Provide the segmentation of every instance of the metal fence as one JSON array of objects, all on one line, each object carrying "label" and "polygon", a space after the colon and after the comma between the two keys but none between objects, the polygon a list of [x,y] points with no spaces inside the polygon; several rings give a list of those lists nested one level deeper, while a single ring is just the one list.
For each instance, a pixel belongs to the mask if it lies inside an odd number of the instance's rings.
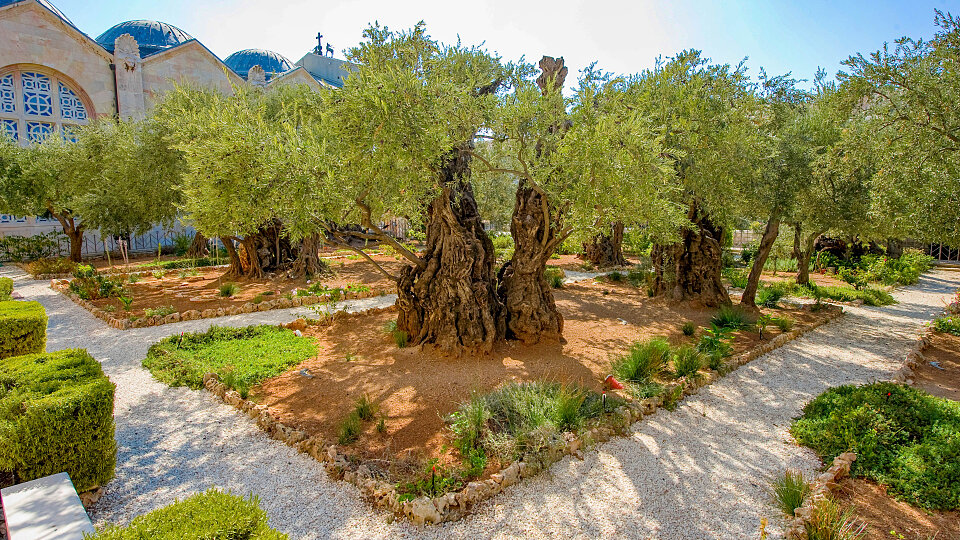
[{"label": "metal fence", "polygon": [[927,244],[925,248],[926,253],[941,262],[956,262],[960,263],[960,249],[952,248],[941,243],[934,243],[930,244]]}]

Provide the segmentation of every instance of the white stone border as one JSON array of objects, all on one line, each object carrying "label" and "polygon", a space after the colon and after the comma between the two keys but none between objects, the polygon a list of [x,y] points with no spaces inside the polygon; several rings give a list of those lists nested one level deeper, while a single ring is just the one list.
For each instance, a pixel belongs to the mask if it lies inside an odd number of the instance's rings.
[{"label": "white stone border", "polygon": [[[512,463],[486,480],[469,482],[462,490],[443,494],[432,498],[424,496],[401,502],[394,484],[375,478],[366,466],[352,462],[338,447],[281,422],[268,407],[243,398],[220,381],[215,373],[206,373],[203,377],[203,386],[225,402],[248,415],[266,433],[323,463],[331,477],[348,482],[359,488],[361,495],[375,506],[405,517],[416,525],[433,524],[462,519],[479,503],[494,496],[522,479],[536,475],[567,455],[582,456],[582,449],[608,440],[619,432],[624,434],[631,425],[665,405],[664,396],[674,394],[678,385],[683,387],[681,395],[671,406],[721,377],[718,372],[711,370],[693,379],[667,385],[664,393],[656,397],[639,400],[623,397],[625,404],[612,411],[609,425],[597,425],[579,435],[569,432],[539,454]],[[841,307],[807,327],[795,329],[779,335],[763,344],[728,360],[731,371],[841,316],[843,312]],[[355,317],[393,309],[393,306],[345,314],[340,317]]]}]

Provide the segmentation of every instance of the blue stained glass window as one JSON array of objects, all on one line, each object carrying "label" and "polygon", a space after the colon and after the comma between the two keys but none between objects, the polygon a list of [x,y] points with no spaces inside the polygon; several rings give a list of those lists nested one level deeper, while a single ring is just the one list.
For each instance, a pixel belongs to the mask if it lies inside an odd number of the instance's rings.
[{"label": "blue stained glass window", "polygon": [[49,135],[54,132],[55,126],[53,123],[41,122],[26,122],[26,129],[27,139],[31,142],[36,143],[40,143]]},{"label": "blue stained glass window", "polygon": [[84,106],[76,94],[62,83],[59,83],[59,96],[61,115],[63,119],[82,121],[87,119],[87,114]]},{"label": "blue stained glass window", "polygon": [[0,126],[2,129],[0,132],[4,133],[7,136],[14,140],[18,140],[18,124],[17,120],[4,119],[0,119]]},{"label": "blue stained glass window", "polygon": [[14,78],[13,73],[0,77],[0,112],[7,113],[14,113],[16,110],[16,99],[14,87]]},{"label": "blue stained glass window", "polygon": [[49,77],[40,73],[26,72],[22,72],[21,77],[25,110],[26,114],[41,116],[53,116],[53,101],[51,93],[51,81]]}]

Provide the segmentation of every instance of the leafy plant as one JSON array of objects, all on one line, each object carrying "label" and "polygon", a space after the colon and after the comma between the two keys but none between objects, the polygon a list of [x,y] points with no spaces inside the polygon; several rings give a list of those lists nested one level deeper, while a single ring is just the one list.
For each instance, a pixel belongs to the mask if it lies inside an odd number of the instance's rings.
[{"label": "leafy plant", "polygon": [[693,336],[696,330],[696,325],[692,321],[684,322],[681,328],[683,335],[688,336]]},{"label": "leafy plant", "polygon": [[161,269],[159,269],[151,272],[152,276],[156,279],[160,280],[166,275],[166,271]]},{"label": "leafy plant", "polygon": [[637,342],[632,345],[627,353],[614,361],[612,367],[613,373],[622,381],[645,382],[665,371],[671,352],[669,343],[660,337],[648,340]]},{"label": "leafy plant", "polygon": [[132,284],[133,284],[137,283],[140,279],[140,275],[137,273],[130,273],[128,276],[128,282]]},{"label": "leafy plant", "polygon": [[811,487],[800,471],[786,470],[782,475],[773,479],[771,487],[774,502],[779,509],[788,517],[793,517],[796,509],[800,508],[811,491]]},{"label": "leafy plant", "polygon": [[793,329],[795,323],[794,319],[787,316],[782,316],[774,319],[774,324],[778,327],[781,332],[788,332]]},{"label": "leafy plant", "polygon": [[946,316],[935,319],[932,324],[933,329],[938,332],[944,333],[948,333],[953,335],[960,336],[960,316],[953,315],[955,316]]},{"label": "leafy plant", "polygon": [[125,311],[130,311],[133,302],[133,298],[129,296],[120,296],[119,301],[121,302],[122,306]]},{"label": "leafy plant", "polygon": [[732,352],[732,347],[730,343],[732,336],[732,329],[716,325],[712,323],[710,328],[704,331],[697,346],[698,351],[707,354],[710,358],[710,364],[712,369],[717,369],[713,366],[718,362],[722,362],[723,357],[729,356]]},{"label": "leafy plant", "polygon": [[748,272],[743,269],[728,268],[722,271],[723,276],[730,280],[732,288],[733,287],[741,289],[746,288],[748,280]]},{"label": "leafy plant", "polygon": [[549,267],[545,269],[544,276],[552,288],[562,288],[564,284],[565,273],[562,269],[558,268]]},{"label": "leafy plant", "polygon": [[610,281],[618,283],[624,281],[624,274],[619,271],[613,271],[609,273],[608,272],[607,276]]},{"label": "leafy plant", "polygon": [[848,385],[828,390],[803,407],[803,415],[791,426],[791,432],[800,444],[811,447],[826,463],[847,450],[858,454],[851,471],[851,475],[869,478],[885,485],[891,495],[923,508],[953,510],[960,508],[960,403],[933,396],[916,388],[887,382],[857,387]]},{"label": "leafy plant", "polygon": [[219,288],[219,297],[231,297],[235,295],[238,290],[238,285],[233,282],[229,282],[222,284]]},{"label": "leafy plant", "polygon": [[382,434],[386,432],[386,428],[385,419],[386,418],[382,417],[378,420],[377,426],[376,424],[376,429],[378,433]]},{"label": "leafy plant", "polygon": [[146,308],[144,311],[144,315],[148,317],[152,317],[156,316],[163,317],[170,315],[177,312],[176,308],[171,305],[167,306],[160,306],[153,308]]},{"label": "leafy plant", "polygon": [[764,285],[758,290],[757,297],[757,303],[762,306],[770,308],[775,308],[779,307],[779,301],[790,293],[791,288],[789,283],[779,282],[771,285]]}]

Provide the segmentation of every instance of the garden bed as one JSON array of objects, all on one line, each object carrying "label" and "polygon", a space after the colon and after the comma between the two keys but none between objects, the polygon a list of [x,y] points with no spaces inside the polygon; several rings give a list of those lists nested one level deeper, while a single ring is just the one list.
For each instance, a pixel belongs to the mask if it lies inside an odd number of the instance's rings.
[{"label": "garden bed", "polygon": [[905,502],[894,499],[883,486],[871,481],[860,478],[846,478],[839,483],[836,490],[837,496],[842,505],[852,509],[856,519],[865,526],[863,538],[914,539],[926,539],[930,538],[945,539],[960,538],[960,511],[932,511],[919,509]]},{"label": "garden bed", "polygon": [[920,388],[933,395],[960,402],[960,337],[947,333],[933,333],[928,337],[926,346],[922,352],[924,361],[913,368],[913,385]]},{"label": "garden bed", "polygon": [[[262,279],[236,278],[225,276],[226,266],[132,272],[128,274],[97,274],[115,282],[117,287],[122,286],[124,293],[102,298],[82,298],[70,289],[70,280],[53,280],[51,285],[115,328],[126,329],[189,320],[316,304],[324,301],[373,297],[395,292],[395,284],[386,278],[367,262],[343,257],[330,260],[331,274],[318,277],[314,280],[288,278],[283,275],[269,275]],[[391,257],[375,254],[374,259],[390,271],[397,272],[402,263]],[[125,308],[122,296],[131,300],[129,310]],[[131,281],[130,275],[137,275]]]}]

